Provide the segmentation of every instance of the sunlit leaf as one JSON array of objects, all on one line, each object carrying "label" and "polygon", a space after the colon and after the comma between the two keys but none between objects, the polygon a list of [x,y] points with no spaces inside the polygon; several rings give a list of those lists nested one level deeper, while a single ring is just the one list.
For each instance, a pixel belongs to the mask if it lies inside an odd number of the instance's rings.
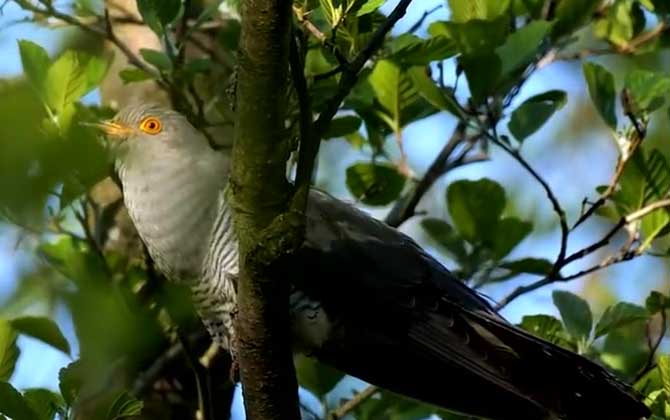
[{"label": "sunlit leaf", "polygon": [[89,77],[86,71],[85,62],[82,62],[83,56],[73,51],[66,51],[54,62],[47,72],[46,85],[46,97],[49,107],[58,114],[62,113],[66,108],[85,94],[89,86]]},{"label": "sunlit leaf", "polygon": [[648,319],[649,315],[648,311],[644,308],[640,306],[625,302],[619,302],[607,308],[599,320],[596,325],[594,338],[597,338],[607,334],[613,329],[621,327],[634,322]]},{"label": "sunlit leaf", "polygon": [[554,317],[549,315],[540,314],[538,315],[529,315],[523,316],[522,321],[519,326],[525,330],[552,343],[559,345],[566,348],[571,348],[572,346],[569,340],[569,337],[562,324],[559,320]]},{"label": "sunlit leaf", "polygon": [[670,93],[670,77],[657,73],[639,69],[635,69],[626,75],[625,82],[625,86],[629,91],[632,103],[632,109],[634,113],[643,112],[652,112],[664,105],[665,99]]},{"label": "sunlit leaf", "polygon": [[161,71],[167,72],[172,69],[172,63],[168,56],[164,53],[160,51],[151,49],[146,49],[142,48],[144,49],[140,49],[140,53],[143,59],[156,68]]},{"label": "sunlit leaf", "polygon": [[147,80],[152,78],[152,75],[140,69],[132,68],[127,68],[129,69],[124,69],[119,72],[119,76],[124,83],[129,83],[142,81]]},{"label": "sunlit leaf", "polygon": [[50,64],[50,60],[46,50],[39,45],[28,40],[19,40],[18,43],[21,60],[24,71],[31,85],[42,99],[46,97],[45,88],[46,79]]},{"label": "sunlit leaf", "polygon": [[496,53],[500,58],[502,63],[501,71],[503,78],[518,70],[522,70],[531,63],[542,46],[542,42],[549,32],[552,26],[551,23],[544,21],[533,21],[512,34],[506,39],[505,43],[496,49]]},{"label": "sunlit leaf", "polygon": [[425,68],[420,66],[416,66],[408,69],[407,73],[418,93],[432,105],[441,110],[447,111],[460,118],[465,118],[463,111],[459,106],[453,95],[445,93],[427,73]]},{"label": "sunlit leaf", "polygon": [[67,341],[61,332],[57,324],[51,319],[44,317],[25,316],[11,320],[11,325],[20,333],[33,337],[50,345],[68,354],[70,353],[70,347]]},{"label": "sunlit leaf", "polygon": [[458,50],[455,42],[448,38],[440,36],[423,39],[411,34],[403,34],[396,38],[390,46],[392,53],[389,58],[402,66],[411,66],[426,65],[434,61],[444,60],[456,54]]},{"label": "sunlit leaf", "polygon": [[4,320],[0,319],[0,379],[5,381],[9,379],[14,371],[15,365],[20,352],[16,343],[17,335],[16,331],[12,327],[10,323]]},{"label": "sunlit leaf", "polygon": [[610,42],[619,46],[625,46],[634,34],[634,21],[632,13],[633,0],[617,0],[607,10],[604,16],[594,22],[594,33],[596,37],[606,39]]},{"label": "sunlit leaf", "polygon": [[558,309],[566,329],[573,337],[585,341],[590,337],[593,322],[591,310],[587,302],[580,297],[572,293],[565,291],[559,291],[557,290],[552,293],[552,298],[555,305]]},{"label": "sunlit leaf", "polygon": [[364,0],[357,2],[362,4],[356,13],[357,16],[362,16],[371,13],[375,12],[386,0]]},{"label": "sunlit leaf", "polygon": [[465,22],[475,19],[486,20],[490,20],[498,17],[507,11],[511,3],[511,0],[448,0],[449,8],[451,12],[451,20],[458,22]]}]

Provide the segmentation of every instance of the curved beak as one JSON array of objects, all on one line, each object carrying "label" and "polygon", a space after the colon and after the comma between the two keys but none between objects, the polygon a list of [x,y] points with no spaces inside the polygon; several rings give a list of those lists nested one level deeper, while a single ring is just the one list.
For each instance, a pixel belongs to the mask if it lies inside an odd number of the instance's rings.
[{"label": "curved beak", "polygon": [[128,127],[124,125],[111,121],[104,121],[97,123],[87,123],[81,122],[82,125],[94,127],[102,131],[111,139],[120,140],[126,138],[130,135],[132,130]]}]

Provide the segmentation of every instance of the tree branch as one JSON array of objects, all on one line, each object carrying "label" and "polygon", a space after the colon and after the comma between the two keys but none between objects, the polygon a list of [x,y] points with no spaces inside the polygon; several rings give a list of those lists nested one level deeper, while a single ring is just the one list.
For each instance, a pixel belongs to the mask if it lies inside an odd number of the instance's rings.
[{"label": "tree branch", "polygon": [[397,227],[413,216],[415,215],[417,205],[425,194],[440,177],[445,174],[447,167],[447,162],[458,145],[464,140],[466,124],[460,122],[454,130],[449,140],[432,163],[426,173],[412,191],[397,201],[386,217],[386,223],[393,227]]},{"label": "tree branch", "polygon": [[248,0],[241,3],[241,29],[236,96],[236,115],[229,194],[231,201],[236,235],[239,241],[240,269],[238,284],[238,311],[235,321],[236,340],[234,348],[240,369],[247,418],[251,420],[271,419],[276,420],[299,419],[298,388],[293,364],[289,323],[289,285],[287,281],[278,280],[271,275],[271,266],[279,257],[292,250],[298,237],[300,221],[284,216],[283,212],[287,210],[291,191],[285,174],[289,151],[285,128],[289,51],[291,28],[291,2],[287,0]]},{"label": "tree branch", "polygon": [[359,393],[358,393],[352,398],[348,400],[329,415],[328,420],[338,420],[344,418],[361,404],[371,397],[379,391],[378,386],[370,385],[365,389]]}]

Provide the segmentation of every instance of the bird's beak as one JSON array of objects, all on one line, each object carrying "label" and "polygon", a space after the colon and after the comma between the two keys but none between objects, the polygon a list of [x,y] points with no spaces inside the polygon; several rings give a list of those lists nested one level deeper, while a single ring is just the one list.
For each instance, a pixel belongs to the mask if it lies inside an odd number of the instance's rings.
[{"label": "bird's beak", "polygon": [[111,121],[103,121],[98,123],[82,123],[82,125],[90,126],[99,129],[105,133],[110,139],[114,139],[119,140],[126,138],[130,135],[132,130],[128,127],[124,125]]}]

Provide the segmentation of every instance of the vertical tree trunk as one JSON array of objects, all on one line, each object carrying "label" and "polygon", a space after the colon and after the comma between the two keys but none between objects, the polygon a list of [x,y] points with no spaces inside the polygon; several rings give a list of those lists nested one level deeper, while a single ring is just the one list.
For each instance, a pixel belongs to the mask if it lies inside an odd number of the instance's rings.
[{"label": "vertical tree trunk", "polygon": [[231,181],[231,190],[235,214],[235,223],[240,242],[240,275],[238,293],[239,312],[237,319],[237,351],[248,419],[265,420],[299,419],[296,379],[292,359],[288,321],[288,282],[273,280],[270,275],[270,265],[286,248],[271,232],[284,222],[278,216],[287,209],[290,191],[286,178],[287,142],[283,135],[288,74],[288,50],[291,20],[289,0],[247,0],[242,2],[242,24],[237,89],[236,118]]}]

